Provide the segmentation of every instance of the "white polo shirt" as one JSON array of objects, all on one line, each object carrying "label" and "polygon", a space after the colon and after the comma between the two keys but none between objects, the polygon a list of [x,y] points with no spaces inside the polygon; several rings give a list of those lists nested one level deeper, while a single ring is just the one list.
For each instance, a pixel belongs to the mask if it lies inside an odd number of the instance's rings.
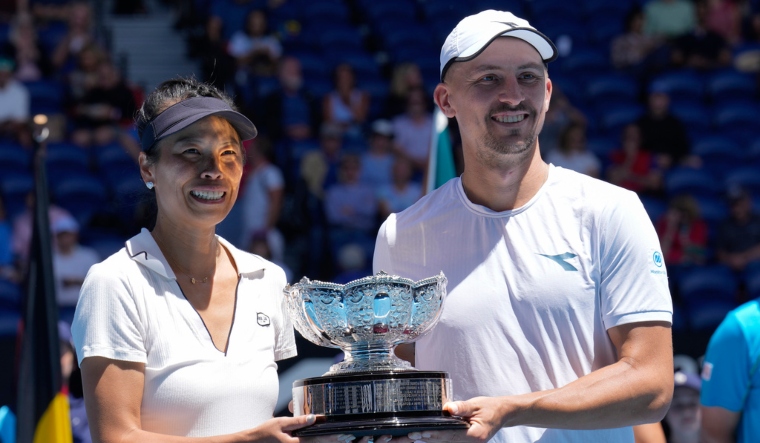
[{"label": "white polo shirt", "polygon": [[216,348],[200,316],[184,296],[171,269],[149,231],[143,229],[141,233],[126,242],[126,247],[91,269],[84,282],[73,322],[72,331],[79,361],[96,356],[145,364],[145,379],[141,410],[141,423],[144,430],[165,434],[197,437],[227,434],[254,427],[272,417],[279,389],[275,361],[296,355],[293,329],[284,304],[285,275],[281,268],[262,258],[239,250],[220,237],[219,241],[233,256],[239,275],[234,316],[226,353]]}]

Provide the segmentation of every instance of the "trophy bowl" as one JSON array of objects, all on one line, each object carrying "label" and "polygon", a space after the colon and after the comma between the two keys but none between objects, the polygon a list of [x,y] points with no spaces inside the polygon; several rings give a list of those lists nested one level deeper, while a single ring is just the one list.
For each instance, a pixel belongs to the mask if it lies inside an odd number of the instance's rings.
[{"label": "trophy bowl", "polygon": [[443,274],[417,281],[380,272],[342,285],[303,278],[300,282],[285,288],[288,311],[296,328],[303,337],[318,345],[343,349],[345,360],[333,365],[325,375],[296,381],[293,390],[294,415],[315,414],[322,416],[317,424],[298,430],[293,434],[303,436],[350,432],[356,436],[385,434],[400,435],[424,429],[464,429],[468,423],[443,411],[443,405],[452,398],[451,380],[445,372],[419,371],[395,355],[394,349],[398,344],[414,342],[432,328],[439,319],[446,293],[447,280]]}]

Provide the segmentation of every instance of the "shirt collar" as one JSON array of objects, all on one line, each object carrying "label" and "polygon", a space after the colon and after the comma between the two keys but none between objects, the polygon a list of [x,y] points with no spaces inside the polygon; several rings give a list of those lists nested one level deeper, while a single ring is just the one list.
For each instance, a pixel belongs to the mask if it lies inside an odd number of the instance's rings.
[{"label": "shirt collar", "polygon": [[[126,249],[130,257],[136,262],[159,274],[166,278],[176,280],[176,276],[169,265],[152,235],[147,229],[143,228],[139,234],[126,241]],[[233,258],[239,275],[243,277],[252,278],[264,272],[267,266],[268,262],[260,257],[240,250],[222,238],[217,235],[218,241],[229,251]]]}]

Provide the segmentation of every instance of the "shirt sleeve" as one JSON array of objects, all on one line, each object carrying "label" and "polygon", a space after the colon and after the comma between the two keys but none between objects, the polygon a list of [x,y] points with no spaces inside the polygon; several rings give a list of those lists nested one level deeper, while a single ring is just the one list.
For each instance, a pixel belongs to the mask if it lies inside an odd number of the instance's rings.
[{"label": "shirt sleeve", "polygon": [[599,222],[600,240],[600,289],[603,320],[607,329],[624,324],[647,321],[664,321],[672,324],[673,307],[668,285],[667,273],[656,232],[641,202],[633,192],[625,192],[611,196]]},{"label": "shirt sleeve", "polygon": [[750,360],[748,342],[733,311],[724,320],[715,331],[708,344],[702,374],[701,403],[705,406],[713,407],[718,406],[736,412],[741,410],[744,397],[749,387],[749,368],[751,364]]},{"label": "shirt sleeve", "polygon": [[391,214],[382,225],[379,230],[377,236],[373,259],[373,273],[376,274],[381,271],[390,274],[395,275],[395,271],[392,262],[390,254],[390,243],[391,239],[388,235],[389,231],[393,231],[392,227],[395,226],[395,214]]},{"label": "shirt sleeve", "polygon": [[129,281],[122,273],[117,272],[105,263],[100,263],[93,266],[88,273],[83,284],[72,325],[72,333],[79,363],[86,358],[96,356],[119,360],[143,363],[147,363],[147,354],[144,341],[143,326]]}]

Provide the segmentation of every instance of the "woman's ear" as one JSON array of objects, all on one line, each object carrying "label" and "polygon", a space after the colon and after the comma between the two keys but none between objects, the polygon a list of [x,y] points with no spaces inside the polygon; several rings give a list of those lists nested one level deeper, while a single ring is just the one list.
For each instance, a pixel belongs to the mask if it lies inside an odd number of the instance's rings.
[{"label": "woman's ear", "polygon": [[155,182],[153,171],[153,163],[149,161],[147,156],[144,152],[140,152],[138,159],[141,177],[145,183],[150,182]]}]

